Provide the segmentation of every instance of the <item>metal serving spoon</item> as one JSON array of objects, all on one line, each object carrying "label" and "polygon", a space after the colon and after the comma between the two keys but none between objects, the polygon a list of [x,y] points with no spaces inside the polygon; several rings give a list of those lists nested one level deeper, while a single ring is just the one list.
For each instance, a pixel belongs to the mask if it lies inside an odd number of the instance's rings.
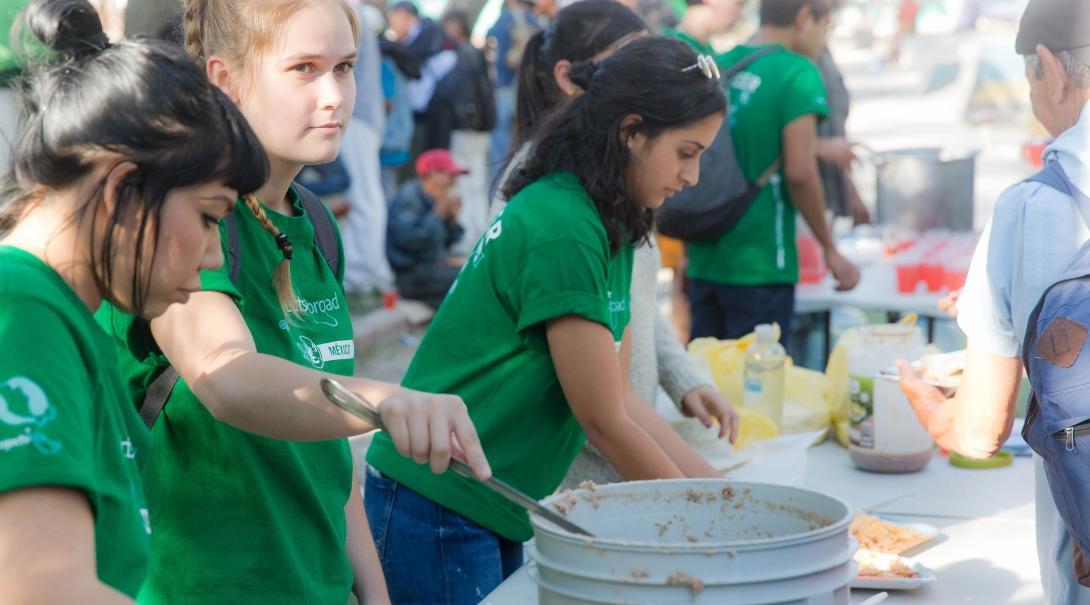
[{"label": "metal serving spoon", "polygon": [[[509,501],[545,519],[570,532],[586,536],[593,537],[591,533],[557,513],[549,509],[519,490],[495,478],[480,482]],[[323,392],[329,400],[343,410],[360,418],[371,424],[377,429],[385,429],[380,415],[370,403],[334,380],[322,378],[321,385]],[[451,470],[465,478],[479,481],[469,466],[459,459],[452,457],[450,463]]]}]

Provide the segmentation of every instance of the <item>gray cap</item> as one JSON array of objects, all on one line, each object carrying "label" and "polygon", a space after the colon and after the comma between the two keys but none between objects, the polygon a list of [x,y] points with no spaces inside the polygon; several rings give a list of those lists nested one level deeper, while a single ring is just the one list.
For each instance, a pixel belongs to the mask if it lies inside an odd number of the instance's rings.
[{"label": "gray cap", "polygon": [[1022,18],[1016,41],[1016,51],[1022,55],[1033,55],[1038,44],[1042,45],[1054,52],[1068,51],[1090,66],[1090,0],[1030,0]]}]

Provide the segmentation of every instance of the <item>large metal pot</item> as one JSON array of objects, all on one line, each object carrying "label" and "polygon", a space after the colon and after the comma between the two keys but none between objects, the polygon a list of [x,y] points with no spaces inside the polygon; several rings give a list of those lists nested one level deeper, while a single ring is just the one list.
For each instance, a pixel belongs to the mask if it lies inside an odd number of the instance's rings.
[{"label": "large metal pot", "polygon": [[877,154],[873,158],[876,168],[878,223],[921,232],[931,229],[947,229],[957,231],[973,231],[974,178],[976,153],[948,156],[941,149],[929,148],[885,151]]}]

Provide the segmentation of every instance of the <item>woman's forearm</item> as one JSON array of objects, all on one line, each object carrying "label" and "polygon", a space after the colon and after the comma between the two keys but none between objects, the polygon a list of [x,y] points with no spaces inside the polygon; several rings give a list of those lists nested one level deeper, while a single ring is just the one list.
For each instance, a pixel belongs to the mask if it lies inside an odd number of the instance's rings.
[{"label": "woman's forearm", "polygon": [[376,405],[397,391],[396,385],[322,373],[273,356],[252,352],[239,352],[210,365],[210,369],[189,382],[193,392],[216,418],[237,428],[270,438],[299,441],[331,439],[361,434],[374,429],[369,423],[343,411],[327,400],[320,388],[320,378],[325,377],[338,381]]},{"label": "woman's forearm", "polygon": [[629,389],[625,407],[628,414],[658,445],[686,477],[722,477],[717,471],[688,445],[672,427],[655,412],[651,405],[636,393],[633,389]]},{"label": "woman's forearm", "polygon": [[354,575],[354,591],[361,605],[389,605],[390,601],[383,572],[374,541],[364,509],[358,478],[354,476],[351,494],[345,508],[346,520],[346,550]]},{"label": "woman's forearm", "polygon": [[[627,480],[666,478],[683,478],[683,474],[652,437],[629,416],[625,408],[625,390],[622,386],[628,377],[622,375],[621,364],[610,332],[601,325],[575,316],[551,321],[547,328],[547,338],[555,369],[570,408],[592,444],[597,447],[618,473]],[[630,351],[630,339],[625,337],[625,350]],[[625,355],[622,363],[630,363],[630,356]]]}]

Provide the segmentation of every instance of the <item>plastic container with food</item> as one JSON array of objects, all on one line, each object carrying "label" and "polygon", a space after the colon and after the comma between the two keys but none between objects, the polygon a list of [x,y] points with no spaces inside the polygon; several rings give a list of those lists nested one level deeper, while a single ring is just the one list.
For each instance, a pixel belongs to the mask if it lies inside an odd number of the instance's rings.
[{"label": "plastic container with food", "polygon": [[917,359],[927,351],[922,336],[916,326],[890,324],[864,327],[861,332],[861,343],[849,353],[849,388],[851,415],[849,452],[852,460],[858,468],[872,472],[899,473],[920,471],[927,465],[931,457],[933,442],[926,430],[918,421],[909,403],[899,388],[899,375],[888,371],[898,359]]}]

